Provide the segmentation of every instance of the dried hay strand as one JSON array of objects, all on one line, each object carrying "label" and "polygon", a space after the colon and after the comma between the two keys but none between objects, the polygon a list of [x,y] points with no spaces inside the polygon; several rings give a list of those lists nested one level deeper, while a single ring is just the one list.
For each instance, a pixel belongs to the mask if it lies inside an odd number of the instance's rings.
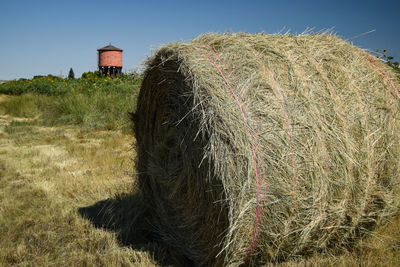
[{"label": "dried hay strand", "polygon": [[174,43],[163,46],[149,59],[134,118],[138,150],[139,185],[149,209],[149,222],[158,238],[178,253],[193,261],[193,265],[234,266],[242,264],[257,266],[270,261],[278,261],[319,251],[335,251],[348,247],[399,211],[399,135],[400,101],[397,90],[398,80],[389,68],[360,49],[331,34],[277,35],[236,33],[202,35],[188,43]]}]

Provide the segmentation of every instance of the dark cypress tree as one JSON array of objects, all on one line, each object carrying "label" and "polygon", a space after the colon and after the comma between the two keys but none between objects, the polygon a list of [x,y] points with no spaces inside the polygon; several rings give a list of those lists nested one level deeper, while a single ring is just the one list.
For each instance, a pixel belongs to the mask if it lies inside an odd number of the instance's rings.
[{"label": "dark cypress tree", "polygon": [[68,78],[69,79],[74,79],[74,72],[72,68],[72,66],[69,71]]}]

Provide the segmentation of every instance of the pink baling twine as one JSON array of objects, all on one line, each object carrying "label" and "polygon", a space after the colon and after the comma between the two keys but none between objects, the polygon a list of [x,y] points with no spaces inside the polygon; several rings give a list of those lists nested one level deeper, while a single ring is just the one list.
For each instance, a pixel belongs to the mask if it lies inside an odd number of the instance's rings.
[{"label": "pink baling twine", "polygon": [[[209,45],[207,44],[203,44],[202,47],[211,50],[218,59],[219,61],[223,63],[225,69],[229,74],[229,75],[232,79],[239,93],[240,100],[242,100],[245,104],[245,100],[243,96],[241,96],[242,90],[241,88],[240,90],[240,85],[237,80],[233,72],[229,67],[225,60],[220,56],[218,52]],[[258,137],[258,133],[257,133],[256,129],[253,129],[254,134],[253,137],[255,149],[255,150],[257,154],[258,148],[257,141]],[[261,166],[261,170],[263,174],[265,174],[264,165],[262,157],[258,159],[257,164]],[[264,177],[261,177],[261,184],[262,183],[260,192],[262,195],[262,188],[266,189],[265,188],[265,179],[262,179]],[[260,222],[262,218],[262,216],[261,218],[263,211],[261,206],[260,209]],[[244,108],[249,117],[251,117],[249,111]],[[261,198],[260,202],[264,201]]]},{"label": "pink baling twine", "polygon": [[[206,44],[203,44],[204,47],[207,48],[213,52],[218,59],[219,61],[223,63],[225,68],[228,72],[230,77],[231,77],[237,88],[239,92],[239,96],[240,96],[242,101],[245,102],[245,98],[241,96],[242,92],[242,89],[240,89],[240,85],[237,80],[232,71],[226,63],[224,59],[219,55],[217,51],[210,46]],[[258,133],[257,133],[256,129],[253,129],[254,135],[254,142],[256,153],[258,150],[257,141],[258,137]],[[265,175],[264,165],[262,157],[258,159],[258,165],[261,165],[261,170],[264,175]],[[261,187],[265,189],[265,179],[261,179],[262,184]],[[260,220],[263,218],[261,217],[263,212],[262,207],[261,206],[260,209]],[[251,118],[250,114],[251,115],[249,111],[245,110],[249,115]],[[261,198],[260,202],[264,201]],[[262,188],[261,190],[261,195],[262,193]]]},{"label": "pink baling twine", "polygon": [[204,44],[204,48],[205,47],[211,50],[224,65],[225,69],[228,71],[229,75],[233,80],[237,88],[239,89],[239,84],[236,79],[228,65],[226,63],[216,51],[210,46],[206,44]]},{"label": "pink baling twine", "polygon": [[244,112],[241,104],[238,97],[235,93],[232,87],[221,70],[213,59],[209,55],[208,53],[195,46],[196,49],[202,51],[204,54],[212,63],[218,71],[224,80],[226,84],[229,88],[239,108],[244,122],[246,126],[247,131],[249,140],[250,141],[253,158],[255,170],[256,180],[256,211],[255,228],[253,233],[253,237],[251,247],[248,252],[243,261],[243,263],[247,261],[248,258],[251,254],[254,249],[256,242],[258,234],[259,221],[260,217],[260,209],[259,198],[260,200],[259,179],[257,165],[257,160],[253,138],[249,124],[248,124],[246,116]]},{"label": "pink baling twine", "polygon": [[398,99],[399,98],[400,100],[400,95],[398,90],[396,86],[391,78],[383,68],[378,63],[374,58],[366,53],[361,52],[359,53],[363,55],[376,67],[377,67],[385,77],[390,83]]}]

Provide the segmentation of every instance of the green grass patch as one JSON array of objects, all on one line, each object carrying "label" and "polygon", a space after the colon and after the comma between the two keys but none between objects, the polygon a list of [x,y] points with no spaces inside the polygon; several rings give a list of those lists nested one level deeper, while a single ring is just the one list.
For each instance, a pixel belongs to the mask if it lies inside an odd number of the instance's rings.
[{"label": "green grass patch", "polygon": [[41,118],[40,123],[44,125],[77,125],[92,129],[104,129],[109,130],[120,129],[127,130],[131,128],[129,113],[135,110],[136,106],[136,102],[143,76],[136,74],[123,75],[115,78],[107,77],[100,77],[94,73],[85,73],[82,78],[68,80],[51,76],[37,77],[31,80],[25,80],[11,81],[0,85],[0,93],[7,94],[11,96],[0,102],[0,115],[8,115],[16,117],[20,117],[31,118],[35,116]]},{"label": "green grass patch", "polygon": [[9,98],[7,100],[0,103],[0,115],[5,115],[7,114],[11,116],[18,117],[29,117],[27,118],[33,117],[38,115],[39,109],[38,104],[39,96],[28,93],[23,95],[19,97],[15,97]]}]

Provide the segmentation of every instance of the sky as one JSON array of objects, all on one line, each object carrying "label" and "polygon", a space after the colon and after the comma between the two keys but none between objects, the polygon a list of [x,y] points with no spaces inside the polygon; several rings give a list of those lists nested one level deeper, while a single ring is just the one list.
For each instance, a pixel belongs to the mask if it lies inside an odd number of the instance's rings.
[{"label": "sky", "polygon": [[246,1],[226,0],[179,1],[175,0],[159,1],[148,0],[144,1],[66,0],[0,0],[0,80],[9,80],[21,78],[31,78],[35,75],[45,75],[49,74],[67,76],[71,66],[77,78],[84,72],[97,70],[97,49],[110,44],[123,49],[123,71],[140,71],[146,58],[161,45],[172,42],[187,42],[201,34],[213,32],[220,33],[228,32],[273,33],[289,31],[294,34],[299,34],[312,27],[315,32],[330,29],[337,35],[362,48],[373,51],[386,49],[388,55],[394,56],[394,61],[400,61],[400,1],[371,0],[308,0]]}]

